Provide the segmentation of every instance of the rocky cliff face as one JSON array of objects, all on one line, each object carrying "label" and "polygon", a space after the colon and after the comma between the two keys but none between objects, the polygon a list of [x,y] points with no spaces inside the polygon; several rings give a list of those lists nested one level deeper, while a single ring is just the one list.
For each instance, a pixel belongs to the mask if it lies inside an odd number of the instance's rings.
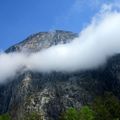
[{"label": "rocky cliff face", "polygon": [[[39,73],[28,71],[15,77],[14,80],[6,84],[2,85],[0,85],[0,113],[10,112],[12,116],[13,120],[23,120],[25,114],[31,113],[31,112],[35,111],[41,114],[43,120],[58,120],[60,113],[69,107],[74,107],[79,108],[83,105],[92,102],[95,96],[103,94],[105,91],[109,91],[114,93],[114,94],[120,98],[120,55],[115,55],[109,59],[106,65],[102,67],[95,70],[78,72],[70,74],[54,72],[50,73]],[[30,52],[35,52],[49,47],[53,45],[60,44],[64,44],[69,42],[78,36],[77,35],[76,33],[75,33],[63,31],[55,31],[53,32],[41,32],[31,36],[22,42],[15,45],[6,50],[7,53],[12,52],[24,50]]]}]

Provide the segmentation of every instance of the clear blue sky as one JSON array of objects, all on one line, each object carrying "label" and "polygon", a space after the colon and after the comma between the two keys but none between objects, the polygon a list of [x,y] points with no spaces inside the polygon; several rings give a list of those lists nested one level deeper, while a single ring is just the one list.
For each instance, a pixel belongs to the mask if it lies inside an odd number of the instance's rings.
[{"label": "clear blue sky", "polygon": [[80,31],[84,26],[90,22],[90,20],[94,14],[98,11],[101,4],[110,0],[0,0],[0,50],[4,50],[10,46],[25,39],[25,38],[31,34],[42,31],[48,31],[52,30],[57,29],[67,30],[75,32],[80,32]]}]

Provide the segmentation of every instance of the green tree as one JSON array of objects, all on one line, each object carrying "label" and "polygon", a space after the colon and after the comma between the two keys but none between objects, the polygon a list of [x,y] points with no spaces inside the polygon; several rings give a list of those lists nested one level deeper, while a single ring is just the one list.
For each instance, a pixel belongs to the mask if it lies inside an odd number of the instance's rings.
[{"label": "green tree", "polygon": [[103,96],[97,97],[94,101],[92,105],[92,108],[95,113],[95,119],[98,120],[119,120],[120,118],[120,102],[118,98],[116,97],[111,93],[105,93]]},{"label": "green tree", "polygon": [[93,109],[91,109],[87,106],[82,107],[80,110],[78,110],[74,108],[70,108],[67,110],[66,111],[63,115],[62,113],[61,120],[94,120],[94,112],[91,110]]},{"label": "green tree", "polygon": [[11,120],[11,118],[9,114],[8,113],[0,115],[0,120]]},{"label": "green tree", "polygon": [[62,114],[60,118],[60,120],[79,120],[79,112],[74,108],[70,108],[68,109],[63,113]]},{"label": "green tree", "polygon": [[94,120],[94,112],[91,110],[93,109],[91,109],[87,106],[85,106],[80,109],[79,120]]}]

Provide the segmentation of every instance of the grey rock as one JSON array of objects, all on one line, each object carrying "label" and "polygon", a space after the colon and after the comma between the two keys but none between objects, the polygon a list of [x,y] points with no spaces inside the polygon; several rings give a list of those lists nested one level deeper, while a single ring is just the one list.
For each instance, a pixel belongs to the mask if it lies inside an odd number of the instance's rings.
[{"label": "grey rock", "polygon": [[67,31],[57,30],[49,32],[40,32],[32,35],[27,38],[23,41],[11,47],[6,50],[7,54],[9,52],[14,52],[25,51],[34,52],[39,51],[43,49],[49,48],[51,46],[59,44],[63,44],[68,43],[76,37],[78,36],[78,34]]}]

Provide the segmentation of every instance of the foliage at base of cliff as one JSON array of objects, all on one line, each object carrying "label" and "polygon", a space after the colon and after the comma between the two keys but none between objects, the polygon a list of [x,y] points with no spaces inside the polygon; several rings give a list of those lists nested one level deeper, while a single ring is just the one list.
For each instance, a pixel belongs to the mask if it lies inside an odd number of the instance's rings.
[{"label": "foliage at base of cliff", "polygon": [[9,114],[7,113],[5,114],[0,115],[0,120],[12,120]]},{"label": "foliage at base of cliff", "polygon": [[68,109],[63,113],[62,114],[60,118],[60,120],[120,120],[120,100],[111,93],[106,93],[102,96],[96,97],[94,101],[91,105],[87,106],[83,106],[80,110],[78,110],[74,108],[70,108]]},{"label": "foliage at base of cliff", "polygon": [[78,110],[74,108],[70,108],[67,110],[66,111],[66,112],[61,115],[60,120],[94,120],[94,112],[91,110],[93,109],[91,109],[87,106],[82,107],[80,110]]},{"label": "foliage at base of cliff", "polygon": [[43,120],[41,114],[37,112],[32,112],[30,113],[25,115],[25,116],[24,120]]},{"label": "foliage at base of cliff", "polygon": [[96,119],[94,120],[120,120],[120,100],[115,96],[111,93],[106,93],[102,96],[96,97],[96,98],[91,106],[92,106],[93,111],[95,111],[95,117]]}]

